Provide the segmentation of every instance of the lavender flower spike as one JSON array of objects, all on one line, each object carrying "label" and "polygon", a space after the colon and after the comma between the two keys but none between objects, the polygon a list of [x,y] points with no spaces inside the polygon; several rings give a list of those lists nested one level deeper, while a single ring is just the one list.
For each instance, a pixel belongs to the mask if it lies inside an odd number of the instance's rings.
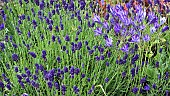
[{"label": "lavender flower spike", "polygon": [[107,47],[111,47],[112,46],[112,42],[113,42],[112,38],[107,38],[105,39],[106,45]]},{"label": "lavender flower spike", "polygon": [[101,21],[99,16],[95,15],[94,16],[93,21],[98,23],[101,24]]},{"label": "lavender flower spike", "polygon": [[96,28],[96,30],[94,30],[95,34],[95,36],[101,35],[102,33],[102,28]]}]

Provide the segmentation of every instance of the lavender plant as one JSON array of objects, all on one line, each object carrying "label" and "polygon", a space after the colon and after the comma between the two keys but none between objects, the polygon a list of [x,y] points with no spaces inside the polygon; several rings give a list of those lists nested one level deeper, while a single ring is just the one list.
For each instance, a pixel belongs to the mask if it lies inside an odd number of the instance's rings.
[{"label": "lavender plant", "polygon": [[96,9],[92,3],[84,0],[75,1],[71,0],[31,0],[17,0],[19,1],[6,2],[6,5],[0,13],[4,21],[0,26],[0,30],[4,35],[0,44],[0,95],[42,96],[50,95],[49,96],[69,95],[73,96],[78,95],[103,95],[107,96],[118,95],[163,95],[168,96],[170,89],[170,81],[169,77],[170,67],[169,56],[170,58],[169,45],[169,26],[166,21],[168,17],[162,17],[160,14],[153,11],[147,12],[145,8],[140,4],[134,7],[132,6],[132,2],[128,2],[128,11],[124,10],[120,4],[113,6],[107,5],[107,13],[104,18],[101,17],[94,13]]}]

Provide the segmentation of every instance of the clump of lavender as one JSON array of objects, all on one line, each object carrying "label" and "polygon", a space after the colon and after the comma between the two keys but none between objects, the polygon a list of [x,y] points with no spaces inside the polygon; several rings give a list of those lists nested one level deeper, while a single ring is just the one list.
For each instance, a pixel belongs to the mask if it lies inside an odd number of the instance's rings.
[{"label": "clump of lavender", "polygon": [[3,19],[4,23],[0,24],[0,31],[4,34],[3,41],[0,41],[0,69],[2,74],[0,82],[0,92],[4,95],[20,95],[24,96],[35,95],[109,95],[121,95],[125,94],[132,95],[142,95],[169,94],[168,87],[169,82],[168,55],[169,46],[168,39],[169,25],[166,23],[167,17],[161,16],[153,11],[146,10],[138,0],[139,5],[133,6],[130,0],[127,4],[127,10],[125,10],[121,4],[116,4],[115,6],[107,5],[107,12],[104,18],[101,17],[95,13],[96,8],[95,3],[83,0],[76,1],[72,0],[69,1],[65,0],[59,1],[51,0],[47,1],[43,0],[42,1],[36,0],[32,1],[26,0],[20,0],[14,4],[15,3],[8,2],[6,9],[0,11],[0,14]]}]

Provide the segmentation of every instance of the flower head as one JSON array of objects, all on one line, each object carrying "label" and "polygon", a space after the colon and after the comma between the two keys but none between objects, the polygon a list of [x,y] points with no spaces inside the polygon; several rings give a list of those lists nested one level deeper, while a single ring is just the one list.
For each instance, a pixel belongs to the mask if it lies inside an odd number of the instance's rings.
[{"label": "flower head", "polygon": [[135,42],[140,42],[140,36],[137,34],[136,34],[132,36],[132,40],[130,41]]},{"label": "flower head", "polygon": [[150,86],[149,85],[145,85],[147,86],[144,86],[144,90],[149,91],[150,90]]},{"label": "flower head", "polygon": [[147,42],[151,39],[150,38],[148,34],[144,35],[146,36],[143,36],[143,41]]},{"label": "flower head", "polygon": [[138,92],[139,88],[135,87],[132,89],[132,92],[135,94]]},{"label": "flower head", "polygon": [[120,49],[124,52],[128,52],[129,50],[129,44],[126,44]]},{"label": "flower head", "polygon": [[69,35],[66,35],[65,37],[65,41],[70,41],[70,39]]},{"label": "flower head", "polygon": [[168,26],[164,26],[162,29],[162,32],[164,32],[170,29],[169,28]]},{"label": "flower head", "polygon": [[36,58],[36,54],[33,52],[29,52],[30,55],[34,58]]},{"label": "flower head", "polygon": [[101,35],[102,33],[102,28],[96,28],[96,30],[94,30],[95,34],[95,36]]},{"label": "flower head", "polygon": [[100,17],[96,15],[94,15],[93,22],[96,22],[100,24],[101,22]]},{"label": "flower head", "polygon": [[4,29],[5,27],[3,23],[1,24],[0,25],[0,30]]},{"label": "flower head", "polygon": [[106,45],[107,47],[111,47],[112,46],[112,42],[113,42],[112,38],[107,38],[105,39]]},{"label": "flower head", "polygon": [[19,56],[16,54],[12,54],[12,57],[13,61],[18,61],[19,60]]}]

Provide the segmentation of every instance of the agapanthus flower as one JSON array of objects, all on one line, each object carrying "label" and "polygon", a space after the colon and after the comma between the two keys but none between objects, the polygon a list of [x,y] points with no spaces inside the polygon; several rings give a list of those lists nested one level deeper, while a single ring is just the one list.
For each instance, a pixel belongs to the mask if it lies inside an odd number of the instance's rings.
[{"label": "agapanthus flower", "polygon": [[100,27],[96,28],[96,30],[94,30],[95,34],[95,36],[101,35],[102,33],[102,28],[98,28]]},{"label": "agapanthus flower", "polygon": [[9,89],[7,90],[11,90],[11,86],[12,85],[8,84],[5,86]]}]

